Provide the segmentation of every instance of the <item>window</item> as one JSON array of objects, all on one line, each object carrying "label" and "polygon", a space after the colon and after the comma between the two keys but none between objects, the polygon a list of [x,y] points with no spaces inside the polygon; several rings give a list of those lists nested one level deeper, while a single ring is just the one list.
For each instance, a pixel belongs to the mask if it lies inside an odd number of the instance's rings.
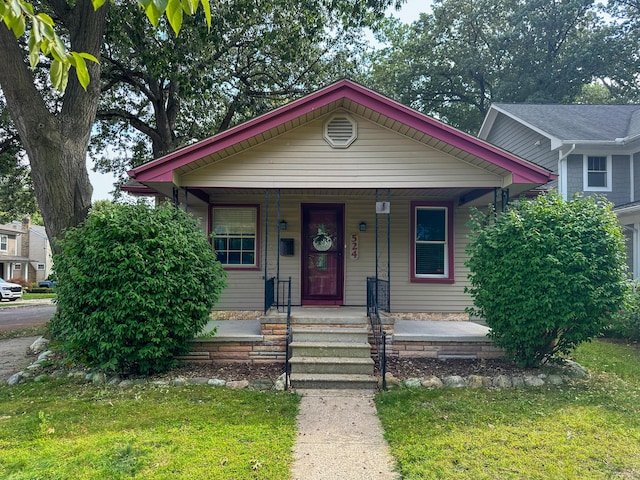
[{"label": "window", "polygon": [[21,265],[20,263],[16,263],[15,265],[14,263],[14,270],[21,270]]},{"label": "window", "polygon": [[584,161],[584,191],[611,191],[611,171],[610,158],[606,156],[585,156]]},{"label": "window", "polygon": [[214,206],[212,210],[212,220],[213,244],[219,260],[224,266],[241,268],[252,267],[258,267],[257,252],[257,242],[258,206]]},{"label": "window", "polygon": [[8,236],[6,235],[0,235],[0,251],[7,251],[8,249]]},{"label": "window", "polygon": [[411,280],[415,282],[432,282],[453,283],[452,204],[412,202],[412,257]]},{"label": "window", "polygon": [[37,270],[44,270],[46,269],[46,265],[43,263],[38,263],[37,266]]}]

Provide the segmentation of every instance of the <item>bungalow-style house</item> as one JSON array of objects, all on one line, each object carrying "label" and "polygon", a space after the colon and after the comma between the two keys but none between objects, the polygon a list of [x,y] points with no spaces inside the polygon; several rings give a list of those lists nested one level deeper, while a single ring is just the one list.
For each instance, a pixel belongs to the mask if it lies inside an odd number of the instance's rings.
[{"label": "bungalow-style house", "polygon": [[31,225],[31,219],[27,216],[21,221],[16,221],[0,226],[0,278],[9,279],[22,279],[31,283],[36,283],[49,277],[52,268],[51,251],[44,226]]},{"label": "bungalow-style house", "polygon": [[547,187],[556,188],[566,199],[579,192],[587,195],[600,194],[606,196],[613,204],[627,239],[627,256],[630,270],[636,280],[640,275],[640,105],[603,105],[511,104],[496,103],[490,107],[479,133],[480,138],[550,170],[558,175],[557,180],[549,183]]},{"label": "bungalow-style house", "polygon": [[137,183],[131,190],[165,196],[201,219],[204,230],[214,235],[212,241],[219,258],[228,273],[228,285],[216,307],[221,310],[266,310],[285,295],[277,282],[291,278],[291,304],[298,306],[365,306],[367,302],[367,276],[384,282],[389,287],[386,309],[396,312],[462,312],[472,301],[463,289],[468,285],[464,264],[469,207],[503,202],[555,179],[550,171],[402,105],[349,80],[342,80],[240,125],[133,169],[128,175]]}]

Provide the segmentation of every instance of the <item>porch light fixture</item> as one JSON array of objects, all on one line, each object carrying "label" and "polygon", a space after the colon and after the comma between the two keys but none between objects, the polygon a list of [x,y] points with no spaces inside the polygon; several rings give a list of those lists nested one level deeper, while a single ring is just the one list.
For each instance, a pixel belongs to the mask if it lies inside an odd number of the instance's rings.
[{"label": "porch light fixture", "polygon": [[365,232],[366,230],[367,225],[366,222],[362,221],[359,225],[359,231],[361,232]]},{"label": "porch light fixture", "polygon": [[287,230],[287,224],[286,220],[281,220],[279,224],[280,231],[281,230]]}]

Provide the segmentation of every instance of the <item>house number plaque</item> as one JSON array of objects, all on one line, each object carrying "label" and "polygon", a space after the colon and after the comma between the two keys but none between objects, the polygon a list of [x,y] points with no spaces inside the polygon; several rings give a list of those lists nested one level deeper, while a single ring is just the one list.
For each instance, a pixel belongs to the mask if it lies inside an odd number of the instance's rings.
[{"label": "house number plaque", "polygon": [[358,259],[358,253],[359,247],[358,238],[358,234],[354,233],[351,234],[350,243],[350,255],[351,259],[356,260]]}]

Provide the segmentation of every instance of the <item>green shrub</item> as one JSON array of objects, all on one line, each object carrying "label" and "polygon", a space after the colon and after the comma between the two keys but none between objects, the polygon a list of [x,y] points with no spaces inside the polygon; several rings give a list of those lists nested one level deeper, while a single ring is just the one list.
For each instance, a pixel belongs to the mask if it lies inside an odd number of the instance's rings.
[{"label": "green shrub", "polygon": [[576,197],[566,202],[556,192],[530,201],[515,201],[507,211],[496,217],[476,211],[472,214],[470,242],[467,248],[470,286],[467,290],[473,296],[474,306],[468,312],[485,318],[495,344],[503,348],[512,359],[522,366],[537,366],[559,353],[567,353],[580,343],[598,336],[608,322],[612,312],[616,312],[621,304],[625,287],[625,251],[624,238],[610,203],[599,197]]},{"label": "green shrub", "polygon": [[102,204],[91,211],[84,225],[67,232],[65,238],[59,241],[61,252],[53,258],[59,283],[56,288],[58,311],[51,323],[51,330],[73,360],[109,371],[144,374],[165,371],[176,364],[174,356],[187,352],[189,340],[202,330],[225,284],[225,273],[202,230],[189,215],[168,205],[152,208],[143,204],[132,205]]},{"label": "green shrub", "polygon": [[32,287],[29,291],[29,293],[38,294],[50,294],[55,293],[54,289],[45,287]]},{"label": "green shrub", "polygon": [[602,335],[609,338],[618,338],[636,341],[640,341],[640,294],[637,283],[630,284],[625,296],[625,300],[622,309],[616,312],[611,316],[610,320]]}]

